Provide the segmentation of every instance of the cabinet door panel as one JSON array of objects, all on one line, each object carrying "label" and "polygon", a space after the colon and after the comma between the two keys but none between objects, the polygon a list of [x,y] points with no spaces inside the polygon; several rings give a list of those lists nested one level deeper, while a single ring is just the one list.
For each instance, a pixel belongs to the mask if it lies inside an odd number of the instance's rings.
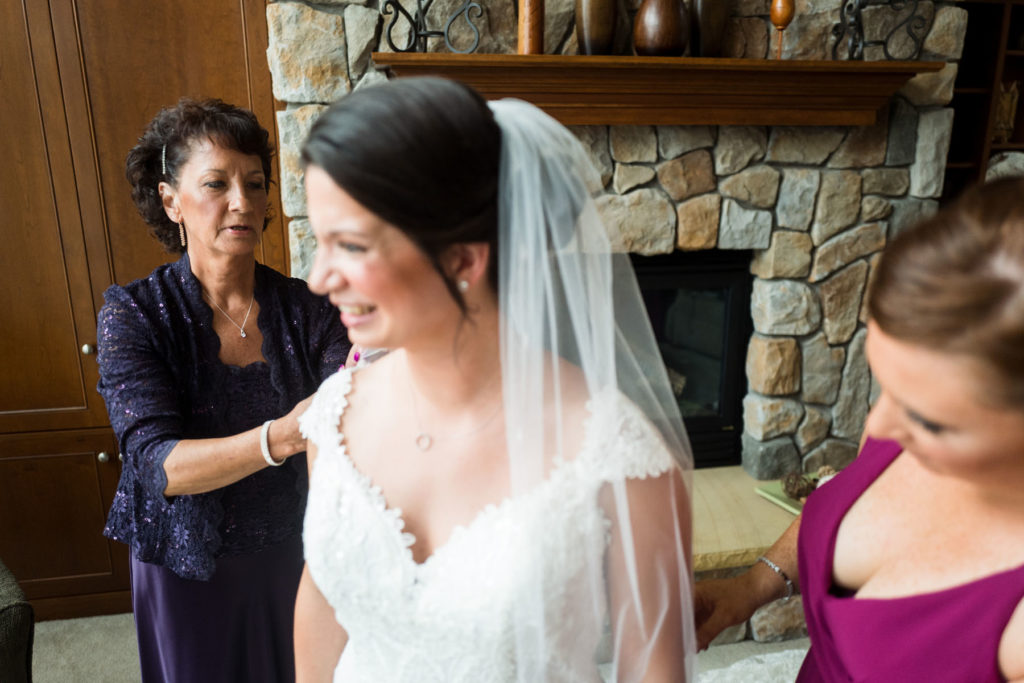
[{"label": "cabinet door panel", "polygon": [[4,495],[0,497],[0,555],[16,577],[30,599],[127,589],[126,547],[103,537],[102,531],[120,471],[115,439],[109,430],[100,429],[48,434],[0,436],[0,481],[4,481]]},{"label": "cabinet door panel", "polygon": [[0,220],[2,224],[0,315],[0,432],[97,426],[107,422],[102,402],[95,390],[97,379],[95,358],[80,353],[82,343],[95,343],[95,314],[69,147],[48,15],[37,6],[6,1],[0,3],[0,25],[5,26],[5,38],[0,41],[0,61],[5,87],[17,95],[0,99],[0,123],[7,162],[0,165]]}]

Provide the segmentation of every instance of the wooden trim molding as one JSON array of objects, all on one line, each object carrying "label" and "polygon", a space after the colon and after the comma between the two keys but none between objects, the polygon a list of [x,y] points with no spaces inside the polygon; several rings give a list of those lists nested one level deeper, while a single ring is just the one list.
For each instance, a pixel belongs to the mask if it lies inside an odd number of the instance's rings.
[{"label": "wooden trim molding", "polygon": [[130,590],[110,592],[34,599],[30,599],[35,615],[36,621],[44,621],[57,619],[67,619],[133,612]]},{"label": "wooden trim molding", "polygon": [[901,61],[824,61],[659,57],[410,53],[375,53],[371,55],[376,65],[386,67],[397,77],[432,75],[448,77],[471,85],[490,99],[515,97],[534,103],[566,125],[659,125],[678,124],[826,126],[875,124],[882,107],[913,75],[941,70],[945,62]]}]

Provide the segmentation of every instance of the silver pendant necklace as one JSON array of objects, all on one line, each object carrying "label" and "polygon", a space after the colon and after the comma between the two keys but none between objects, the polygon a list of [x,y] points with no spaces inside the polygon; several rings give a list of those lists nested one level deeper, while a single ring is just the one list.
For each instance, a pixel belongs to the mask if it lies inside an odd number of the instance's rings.
[{"label": "silver pendant necklace", "polygon": [[216,302],[210,293],[203,288],[203,291],[210,303],[228,319],[233,325],[239,329],[241,338],[246,338],[247,336],[244,328],[252,308],[254,301],[255,292],[253,292],[247,311],[241,325],[235,322]]},{"label": "silver pendant necklace", "polygon": [[[409,386],[413,412],[417,425],[417,434],[414,440],[416,447],[422,452],[429,451],[435,441],[435,437],[423,429],[418,410],[416,395],[416,390],[412,382],[411,376],[409,376]],[[478,425],[467,431],[458,434],[442,436],[442,440],[451,440],[464,438],[483,431],[495,418],[501,411],[504,402],[499,400],[493,412]]]},{"label": "silver pendant necklace", "polygon": [[417,424],[418,432],[414,440],[416,446],[421,452],[425,452],[431,448],[433,444],[433,438],[430,434],[423,430],[418,410],[416,398],[416,392],[410,376],[409,382],[413,413]]}]

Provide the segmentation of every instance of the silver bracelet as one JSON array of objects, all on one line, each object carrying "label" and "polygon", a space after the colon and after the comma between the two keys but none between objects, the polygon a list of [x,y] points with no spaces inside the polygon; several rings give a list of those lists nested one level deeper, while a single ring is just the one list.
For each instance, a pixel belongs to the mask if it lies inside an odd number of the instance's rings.
[{"label": "silver bracelet", "polygon": [[781,567],[766,557],[762,555],[755,561],[764,563],[766,565],[777,574],[785,582],[786,588],[786,595],[781,599],[784,601],[788,601],[794,593],[794,585],[792,581],[788,576],[781,568]]},{"label": "silver bracelet", "polygon": [[268,440],[269,428],[271,424],[274,420],[268,420],[262,424],[260,435],[260,447],[263,458],[269,466],[281,466],[287,459],[287,458],[277,461],[273,459],[270,452]]}]

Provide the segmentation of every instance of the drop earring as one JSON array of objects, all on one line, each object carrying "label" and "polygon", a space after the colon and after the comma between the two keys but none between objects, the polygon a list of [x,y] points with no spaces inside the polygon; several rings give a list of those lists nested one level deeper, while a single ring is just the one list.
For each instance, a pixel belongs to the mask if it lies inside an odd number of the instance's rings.
[{"label": "drop earring", "polygon": [[180,242],[183,249],[187,246],[186,233],[184,228],[183,223],[179,222],[178,224],[179,230],[179,234]]}]

